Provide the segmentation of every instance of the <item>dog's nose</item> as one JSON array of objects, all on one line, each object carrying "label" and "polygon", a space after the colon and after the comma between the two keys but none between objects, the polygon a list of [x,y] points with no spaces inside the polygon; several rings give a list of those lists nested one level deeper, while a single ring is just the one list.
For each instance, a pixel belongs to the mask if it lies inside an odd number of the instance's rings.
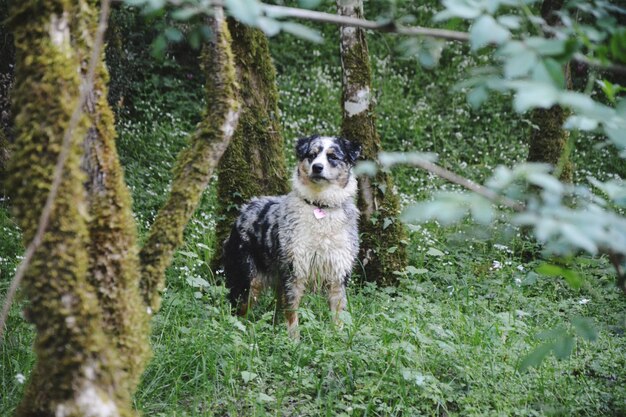
[{"label": "dog's nose", "polygon": [[318,174],[322,172],[323,170],[323,165],[318,163],[312,165],[312,169],[313,173]]}]

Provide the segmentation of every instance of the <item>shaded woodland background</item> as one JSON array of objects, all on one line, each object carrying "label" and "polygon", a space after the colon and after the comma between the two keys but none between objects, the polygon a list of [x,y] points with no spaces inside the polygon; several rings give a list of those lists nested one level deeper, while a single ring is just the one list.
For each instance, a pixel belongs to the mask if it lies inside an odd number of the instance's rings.
[{"label": "shaded woodland background", "polygon": [[[405,248],[410,268],[391,272],[398,286],[385,288],[370,284],[353,287],[346,333],[338,332],[328,325],[323,297],[312,296],[303,309],[303,345],[293,345],[273,322],[271,300],[265,299],[250,322],[231,317],[224,299],[224,290],[211,267],[216,239],[213,232],[224,214],[219,210],[220,195],[213,181],[185,233],[185,242],[168,271],[162,311],[154,317],[152,342],[154,356],[136,396],[135,405],[147,415],[419,415],[477,415],[484,413],[515,415],[620,415],[624,410],[623,302],[615,291],[607,259],[586,259],[573,265],[587,280],[580,289],[573,289],[557,279],[541,277],[531,272],[536,263],[521,257],[528,240],[502,226],[501,233],[488,236],[467,224],[443,230],[435,225],[408,227]],[[206,105],[203,93],[205,81],[196,49],[184,42],[166,45],[160,57],[152,57],[153,40],[173,22],[166,16],[145,17],[134,11],[116,9],[111,17],[106,58],[111,77],[108,99],[116,115],[119,152],[133,196],[133,207],[141,241],[164,201],[176,155],[185,146]],[[454,44],[443,51],[440,68],[428,71],[402,52],[401,41],[388,35],[368,34],[376,102],[377,126],[385,150],[437,152],[443,165],[481,182],[495,165],[525,160],[534,123],[530,116],[514,114],[506,97],[495,97],[478,111],[471,110],[462,94],[451,90],[462,71],[477,62],[488,62],[488,56],[471,57],[466,45]],[[338,28],[323,26],[324,43],[317,45],[285,34],[271,39],[269,45],[276,69],[280,128],[285,141],[285,165],[293,165],[292,146],[295,138],[316,132],[335,134],[341,131],[341,66],[338,56]],[[520,358],[539,342],[535,335],[545,330],[572,330],[563,318],[573,314],[593,319],[601,333],[596,344],[580,340],[571,359],[554,360],[524,375],[516,372]],[[10,317],[7,341],[2,348],[2,412],[8,415],[19,400],[22,388],[18,375],[28,375],[33,358],[30,346],[33,334],[15,306]],[[602,178],[626,175],[623,161],[592,145],[600,139],[581,137],[573,153],[574,180],[590,174]],[[408,167],[392,171],[401,204],[430,196],[435,189],[457,189],[432,176]],[[20,254],[19,232],[7,211],[9,203],[3,200],[0,278],[6,286]],[[437,4],[398,3],[401,8],[424,19],[415,23],[428,25]],[[373,16],[384,14],[386,3],[371,3],[366,13]],[[363,269],[355,271],[355,280],[367,280]],[[182,33],[192,36],[190,27],[178,26]]]}]

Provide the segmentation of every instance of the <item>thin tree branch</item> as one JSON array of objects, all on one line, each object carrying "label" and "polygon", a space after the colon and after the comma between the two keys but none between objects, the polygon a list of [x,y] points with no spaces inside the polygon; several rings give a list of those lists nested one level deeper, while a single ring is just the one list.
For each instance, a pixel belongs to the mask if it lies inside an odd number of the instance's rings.
[{"label": "thin tree branch", "polygon": [[264,15],[271,18],[295,18],[324,23],[329,23],[337,25],[357,27],[372,30],[408,36],[424,36],[464,42],[469,41],[469,33],[463,32],[432,28],[426,28],[417,26],[409,27],[400,25],[392,20],[377,22],[364,19],[304,9],[289,7],[263,4],[261,5]]},{"label": "thin tree branch", "polygon": [[2,312],[0,318],[0,342],[2,342],[6,323],[12,302],[19,286],[36,251],[42,243],[44,235],[48,226],[54,203],[57,196],[63,175],[63,171],[70,152],[73,134],[80,121],[87,98],[92,89],[97,65],[104,40],[104,36],[107,27],[110,8],[110,0],[102,0],[99,21],[86,78],[81,86],[77,103],[70,118],[69,124],[64,134],[60,151],[53,174],[53,181],[38,222],[38,226],[35,235],[27,247],[23,258],[15,273],[4,301]]},{"label": "thin tree branch", "polygon": [[497,193],[492,190],[474,182],[453,172],[434,163],[429,161],[425,158],[415,154],[387,153],[382,154],[387,155],[394,161],[393,164],[402,163],[418,167],[478,194],[497,204],[501,204],[518,212],[525,211],[525,206],[521,203],[508,198]]}]

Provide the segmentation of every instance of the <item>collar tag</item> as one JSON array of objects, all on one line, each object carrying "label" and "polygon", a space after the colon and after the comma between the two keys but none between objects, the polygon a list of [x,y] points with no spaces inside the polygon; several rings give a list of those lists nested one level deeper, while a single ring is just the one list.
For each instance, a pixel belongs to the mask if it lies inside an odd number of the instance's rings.
[{"label": "collar tag", "polygon": [[318,220],[323,218],[326,217],[327,213],[322,209],[318,207],[316,207],[313,212],[315,218],[318,219]]}]

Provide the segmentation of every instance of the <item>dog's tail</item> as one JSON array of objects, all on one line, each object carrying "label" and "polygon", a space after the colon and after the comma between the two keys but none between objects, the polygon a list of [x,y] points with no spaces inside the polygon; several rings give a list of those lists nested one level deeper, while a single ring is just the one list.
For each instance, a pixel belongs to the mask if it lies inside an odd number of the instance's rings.
[{"label": "dog's tail", "polygon": [[244,303],[247,303],[250,290],[251,281],[254,275],[254,266],[249,248],[249,244],[243,240],[235,225],[233,226],[229,238],[224,242],[223,249],[223,261],[226,287],[229,289],[229,299],[233,308],[239,310]]}]

